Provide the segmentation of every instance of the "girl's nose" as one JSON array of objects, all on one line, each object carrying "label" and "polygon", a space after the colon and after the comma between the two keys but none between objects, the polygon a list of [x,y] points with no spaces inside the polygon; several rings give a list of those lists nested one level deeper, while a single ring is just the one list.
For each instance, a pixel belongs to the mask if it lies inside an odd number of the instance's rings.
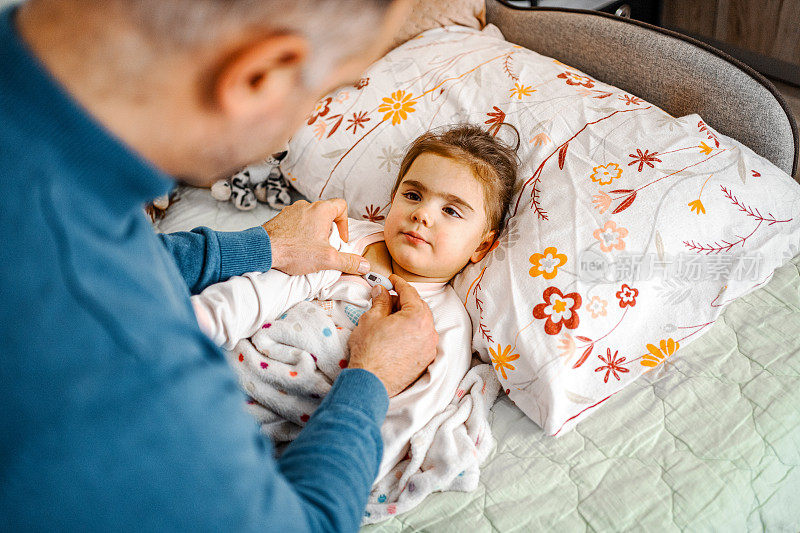
[{"label": "girl's nose", "polygon": [[422,206],[420,206],[412,212],[412,220],[423,225],[427,227],[430,225],[430,216],[427,209]]}]

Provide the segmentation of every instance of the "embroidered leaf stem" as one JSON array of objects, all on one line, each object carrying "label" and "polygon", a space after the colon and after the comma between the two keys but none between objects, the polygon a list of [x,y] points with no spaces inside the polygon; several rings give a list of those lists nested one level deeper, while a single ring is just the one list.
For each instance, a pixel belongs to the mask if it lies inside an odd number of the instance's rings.
[{"label": "embroidered leaf stem", "polygon": [[742,203],[738,199],[732,192],[721,185],[723,195],[749,217],[755,218],[758,222],[754,229],[747,236],[734,235],[738,240],[731,241],[723,240],[721,244],[715,240],[712,244],[698,243],[694,241],[683,241],[685,246],[696,253],[704,253],[707,255],[730,251],[734,246],[741,244],[743,248],[745,241],[757,231],[764,222],[770,226],[776,223],[790,222],[793,218],[782,220],[776,219],[771,213],[767,213],[768,217],[764,217],[757,208],[753,208]]}]

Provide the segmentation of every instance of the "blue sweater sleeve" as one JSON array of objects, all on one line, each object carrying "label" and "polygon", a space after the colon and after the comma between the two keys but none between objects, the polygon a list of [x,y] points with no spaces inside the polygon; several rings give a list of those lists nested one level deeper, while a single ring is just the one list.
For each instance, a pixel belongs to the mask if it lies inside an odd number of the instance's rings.
[{"label": "blue sweater sleeve", "polygon": [[237,232],[225,232],[215,231],[205,227],[198,227],[189,232],[180,232],[168,234],[159,234],[161,241],[173,257],[184,280],[192,294],[197,294],[210,285],[247,272],[266,271],[271,268],[271,248],[269,238],[265,230],[260,226]]},{"label": "blue sweater sleeve", "polygon": [[382,441],[380,426],[385,417],[389,401],[385,387],[372,373],[359,369],[344,369],[331,390],[298,437],[286,449],[279,462],[279,469],[292,486],[304,508],[301,514],[307,517],[310,531],[354,531],[358,529],[371,487],[377,475],[382,455]]},{"label": "blue sweater sleeve", "polygon": [[[167,498],[157,506],[165,515],[158,518],[175,529],[295,532],[356,532],[359,528],[369,493],[382,457],[382,442],[380,428],[388,407],[388,398],[384,386],[372,373],[359,369],[345,369],[298,437],[277,462],[272,456],[272,448],[250,420],[251,431],[244,431],[231,416],[231,406],[248,418],[241,408],[242,397],[238,393],[232,405],[232,396],[211,386],[211,398],[218,397],[222,402],[215,411],[202,406],[191,413],[205,418],[199,420],[190,415],[189,426],[198,433],[192,442],[159,437],[163,450],[145,455],[140,461],[158,463],[157,484],[140,479],[147,486],[156,485],[160,496]],[[152,494],[136,494],[135,507]],[[195,468],[183,468],[184,463],[193,464]],[[139,521],[150,525],[152,519]]]}]

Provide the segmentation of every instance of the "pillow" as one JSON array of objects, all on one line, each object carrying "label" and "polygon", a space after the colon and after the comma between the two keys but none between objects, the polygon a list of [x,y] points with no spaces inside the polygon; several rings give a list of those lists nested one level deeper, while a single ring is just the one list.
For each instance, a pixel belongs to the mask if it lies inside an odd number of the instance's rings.
[{"label": "pillow", "polygon": [[154,223],[155,230],[165,233],[181,231],[188,231],[199,226],[206,226],[219,231],[238,231],[260,225],[278,213],[265,204],[259,203],[253,210],[247,211],[238,210],[230,201],[219,201],[212,197],[210,190],[205,188],[198,188],[186,185],[180,185],[174,193],[174,199],[162,218]]},{"label": "pillow", "polygon": [[480,124],[493,133],[503,132],[502,122],[513,124],[521,134],[519,192],[512,202],[510,218],[494,248],[483,261],[468,267],[452,281],[470,313],[474,328],[473,346],[485,361],[491,360],[508,396],[550,435],[562,434],[645,371],[670,372],[670,362],[681,349],[701,335],[729,302],[767,283],[776,267],[791,258],[800,245],[800,187],[789,176],[745,146],[715,131],[697,115],[675,118],[651,104],[554,60],[504,41],[490,31],[451,27],[432,30],[394,50],[371,66],[359,84],[327,95],[292,140],[281,168],[309,199],[345,197],[352,217],[382,222],[389,208],[389,195],[404,149],[425,130],[465,121]]},{"label": "pillow", "polygon": [[485,0],[415,0],[409,15],[395,37],[392,47],[396,47],[423,32],[431,29],[453,25],[457,25],[480,30],[485,26]]}]

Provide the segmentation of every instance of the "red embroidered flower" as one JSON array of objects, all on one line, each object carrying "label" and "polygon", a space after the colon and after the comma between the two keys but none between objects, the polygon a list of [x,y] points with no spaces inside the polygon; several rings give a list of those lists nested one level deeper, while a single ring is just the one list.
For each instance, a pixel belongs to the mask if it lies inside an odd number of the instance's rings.
[{"label": "red embroidered flower", "polygon": [[333,100],[332,97],[326,97],[317,103],[314,111],[309,118],[307,124],[312,125],[317,119],[317,118],[325,116],[330,110],[329,106]]},{"label": "red embroidered flower", "polygon": [[595,369],[595,372],[600,372],[606,369],[606,373],[604,379],[604,383],[607,383],[610,373],[613,373],[614,377],[619,381],[621,379],[617,373],[618,372],[626,373],[630,370],[619,365],[626,361],[625,356],[617,359],[618,351],[614,352],[613,357],[610,352],[610,348],[607,348],[607,357],[604,358],[601,354],[597,357],[606,364]]},{"label": "red embroidered flower", "polygon": [[653,161],[661,163],[662,161],[654,156],[658,156],[658,152],[649,153],[646,149],[643,154],[640,149],[636,149],[637,155],[629,154],[629,158],[630,157],[634,159],[627,165],[629,166],[634,165],[638,163],[638,172],[641,172],[645,164],[649,166],[650,168],[654,168]]},{"label": "red embroidered flower", "polygon": [[357,89],[360,90],[367,86],[369,83],[370,77],[365,77],[367,78],[361,78],[356,82],[352,85]]},{"label": "red embroidered flower", "polygon": [[364,123],[371,120],[367,115],[367,111],[362,111],[357,114],[353,112],[353,118],[347,121],[351,124],[346,127],[346,131],[352,129],[355,135],[359,127],[365,128]]},{"label": "red embroidered flower", "polygon": [[506,114],[500,109],[496,106],[493,107],[494,112],[490,112],[486,113],[490,118],[483,123],[488,124],[488,133],[494,136],[496,135],[499,129],[505,121]]},{"label": "red embroidered flower", "polygon": [[385,216],[379,214],[381,210],[380,206],[375,206],[372,204],[366,207],[366,214],[361,217],[372,222],[379,222],[385,219]]},{"label": "red embroidered flower", "polygon": [[533,317],[539,319],[546,319],[544,329],[547,334],[556,336],[564,325],[568,330],[578,328],[579,322],[578,310],[582,303],[581,296],[577,293],[571,293],[563,295],[559,289],[555,287],[549,287],[543,292],[544,303],[536,305],[533,310]]},{"label": "red embroidered flower", "polygon": [[626,106],[631,104],[636,105],[640,105],[642,101],[638,98],[634,96],[627,95],[623,95],[618,99],[625,102]]},{"label": "red embroidered flower", "polygon": [[623,284],[620,291],[617,292],[616,295],[619,300],[619,305],[621,308],[628,307],[632,307],[636,305],[636,298],[639,293],[638,289],[630,288],[627,284]]},{"label": "red embroidered flower", "polygon": [[594,82],[590,78],[583,76],[577,74],[572,72],[565,72],[567,73],[562,73],[557,76],[558,78],[565,79],[568,85],[579,86],[583,86],[587,88],[590,88],[594,86]]}]

